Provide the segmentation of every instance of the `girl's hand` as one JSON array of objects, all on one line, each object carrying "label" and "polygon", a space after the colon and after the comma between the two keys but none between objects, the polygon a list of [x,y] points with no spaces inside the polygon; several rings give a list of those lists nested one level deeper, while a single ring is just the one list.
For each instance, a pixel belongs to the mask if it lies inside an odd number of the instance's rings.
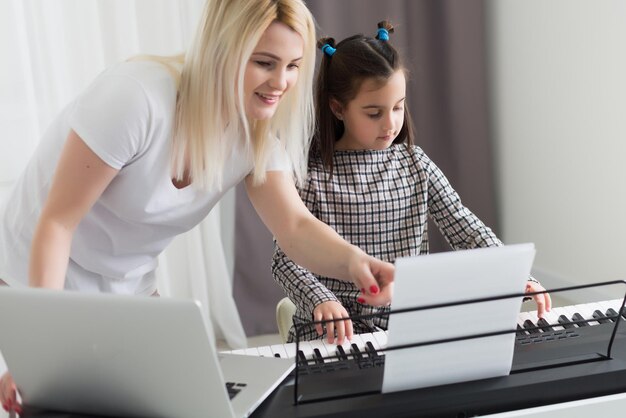
[{"label": "girl's hand", "polygon": [[[549,293],[539,294],[531,296],[535,301],[537,305],[537,314],[539,318],[543,318],[545,312],[549,312],[551,309],[551,299]],[[544,291],[545,289],[542,285],[534,281],[528,280],[525,289],[525,293]]]},{"label": "girl's hand", "polygon": [[17,389],[15,384],[10,374],[7,372],[0,377],[0,402],[5,411],[10,412],[14,411],[18,414],[22,414],[22,406],[18,403],[17,398]]},{"label": "girl's hand", "polygon": [[[348,319],[338,321],[330,322],[323,324],[316,324],[315,327],[319,336],[323,335],[323,329],[326,328],[327,334],[327,340],[329,344],[335,343],[334,342],[336,332],[337,338],[337,344],[342,345],[346,336],[350,340],[351,340],[353,333],[352,321]],[[313,310],[313,317],[314,321],[327,320],[346,318],[349,316],[347,311],[339,302],[333,301],[327,301],[320,304]]]},{"label": "girl's hand", "polygon": [[395,267],[392,263],[385,262],[368,255],[357,248],[357,250],[349,261],[349,270],[352,280],[361,291],[359,298],[357,299],[359,303],[374,306],[388,306],[391,302]]}]

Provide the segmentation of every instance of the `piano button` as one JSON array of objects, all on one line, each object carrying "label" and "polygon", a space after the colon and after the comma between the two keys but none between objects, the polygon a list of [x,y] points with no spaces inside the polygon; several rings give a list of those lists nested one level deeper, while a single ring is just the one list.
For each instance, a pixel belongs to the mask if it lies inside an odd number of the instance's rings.
[{"label": "piano button", "polygon": [[528,320],[525,320],[523,325],[526,330],[530,333],[533,334],[537,334],[541,332],[540,330],[535,328],[536,326],[530,319],[526,319]]},{"label": "piano button", "polygon": [[569,329],[574,328],[577,326],[571,322],[569,318],[568,318],[564,315],[560,315],[558,319],[558,321],[564,328]]},{"label": "piano button", "polygon": [[544,332],[551,332],[555,330],[550,326],[550,325],[548,321],[545,320],[547,319],[541,318],[537,321],[537,325],[542,328],[540,329]]},{"label": "piano button", "polygon": [[[572,317],[572,320],[575,321],[583,321],[586,319],[579,313],[574,313]],[[585,327],[590,325],[586,322],[579,322],[575,324],[579,327]]]},{"label": "piano button", "polygon": [[602,312],[600,310],[596,309],[592,314],[593,318],[597,319],[600,324],[608,323],[612,322],[610,320],[606,318],[606,315]]}]

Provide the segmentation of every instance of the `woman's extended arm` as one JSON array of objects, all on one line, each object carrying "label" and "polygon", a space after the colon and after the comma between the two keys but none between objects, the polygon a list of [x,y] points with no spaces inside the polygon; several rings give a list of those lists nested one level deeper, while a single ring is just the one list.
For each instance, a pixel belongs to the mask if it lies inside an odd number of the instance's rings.
[{"label": "woman's extended arm", "polygon": [[75,132],[71,131],[63,148],[46,201],[44,205],[33,237],[29,265],[29,285],[36,287],[63,289],[73,234],[79,223],[118,172],[100,159],[83,141]]},{"label": "woman's extended arm", "polygon": [[302,201],[289,174],[285,172],[273,171],[267,173],[267,179],[263,184],[253,185],[250,175],[246,180],[247,191],[251,201],[257,212],[265,224],[274,235],[278,243],[287,256],[300,265],[320,275],[354,282],[361,289],[366,290],[362,295],[365,303],[376,306],[387,305],[391,300],[392,285],[394,270],[393,265],[370,256],[357,247],[346,242],[330,227],[313,216]]}]

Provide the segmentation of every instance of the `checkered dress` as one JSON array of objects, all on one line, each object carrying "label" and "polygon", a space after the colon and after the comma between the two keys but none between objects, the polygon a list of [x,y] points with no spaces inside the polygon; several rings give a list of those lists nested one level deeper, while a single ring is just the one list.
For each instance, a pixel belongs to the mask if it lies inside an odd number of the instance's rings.
[{"label": "checkered dress", "polygon": [[[470,210],[463,206],[459,197],[439,168],[416,146],[394,145],[384,150],[351,150],[335,152],[333,178],[329,180],[320,158],[310,162],[307,180],[300,190],[300,195],[312,214],[335,229],[342,237],[371,255],[385,261],[393,262],[396,258],[428,253],[427,220],[431,216],[453,249],[465,249],[503,245],[499,239]],[[277,245],[272,262],[272,272],[275,279],[297,307],[293,323],[310,323],[315,306],[326,301],[339,301],[351,316],[378,313],[384,314],[371,320],[353,321],[354,333],[366,333],[388,328],[387,308],[379,308],[358,304],[359,289],[350,282],[315,275],[291,261]],[[312,327],[307,327],[300,340],[321,339]],[[289,341],[295,341],[295,329],[291,327]]]}]

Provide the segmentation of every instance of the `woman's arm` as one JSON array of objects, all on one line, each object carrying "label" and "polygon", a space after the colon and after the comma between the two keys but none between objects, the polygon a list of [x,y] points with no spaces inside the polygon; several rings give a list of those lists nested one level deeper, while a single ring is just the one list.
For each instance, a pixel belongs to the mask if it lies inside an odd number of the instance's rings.
[{"label": "woman's arm", "polygon": [[29,266],[29,282],[31,286],[63,289],[73,234],[79,223],[115,176],[119,172],[105,163],[91,150],[75,132],[71,131],[63,148],[50,189],[39,219],[32,242]]},{"label": "woman's arm", "polygon": [[246,180],[247,191],[252,203],[262,220],[275,237],[282,250],[296,263],[320,275],[354,282],[360,289],[365,290],[362,296],[365,303],[376,306],[387,305],[391,300],[392,285],[394,270],[393,265],[370,256],[357,247],[343,240],[332,228],[320,221],[311,214],[302,201],[289,174],[284,172],[273,171],[267,173],[267,179],[263,184],[253,185],[250,175]]}]

